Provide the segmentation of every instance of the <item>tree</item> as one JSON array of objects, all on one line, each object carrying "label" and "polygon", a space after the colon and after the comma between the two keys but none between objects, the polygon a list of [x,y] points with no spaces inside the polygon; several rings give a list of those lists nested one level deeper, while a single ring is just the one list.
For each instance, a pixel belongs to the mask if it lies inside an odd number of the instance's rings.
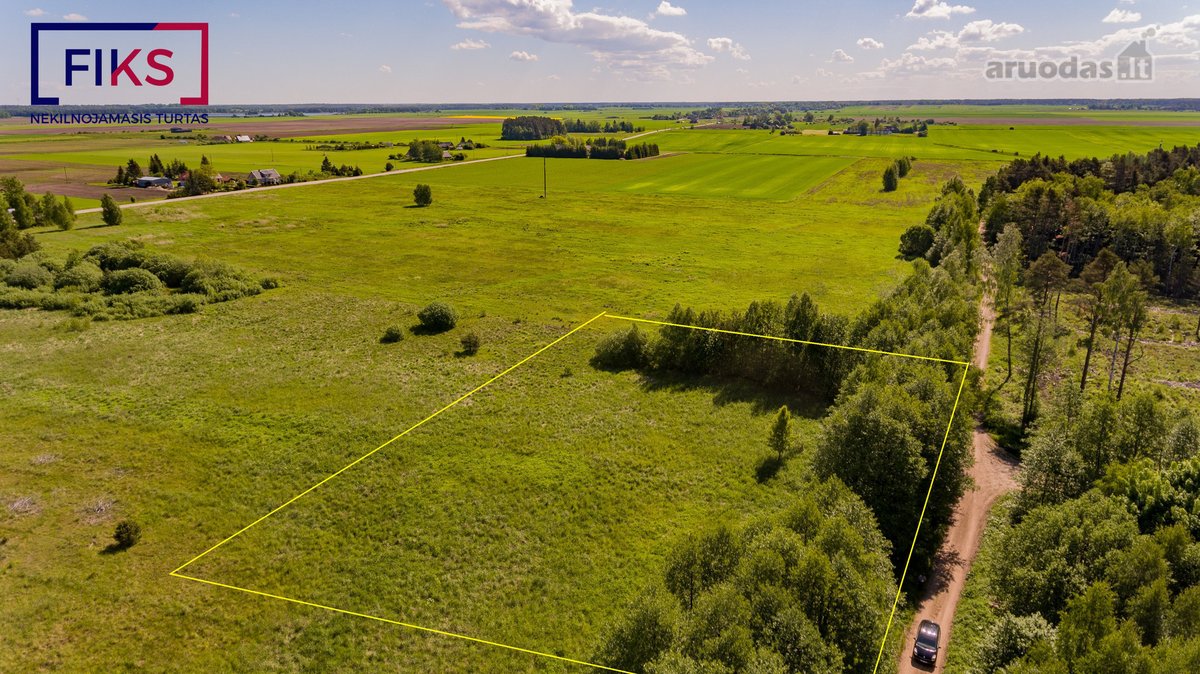
[{"label": "tree", "polygon": [[1014,298],[1023,264],[1022,239],[1019,228],[1014,225],[1009,225],[1004,228],[990,252],[990,279],[994,289],[992,301],[999,318],[1004,326],[1006,342],[1006,376],[1000,387],[1012,378],[1012,324],[1016,317],[1014,313]]},{"label": "tree", "polygon": [[1037,414],[1039,381],[1046,354],[1047,341],[1053,337],[1054,329],[1051,323],[1051,298],[1065,286],[1068,276],[1069,267],[1051,251],[1047,251],[1026,269],[1025,285],[1033,301],[1034,323],[1029,335],[1028,362],[1024,389],[1021,422],[1022,431],[1026,430]]},{"label": "tree", "polygon": [[912,259],[925,256],[934,243],[935,233],[933,229],[926,224],[911,225],[901,236],[899,251],[905,258]]},{"label": "tree", "polygon": [[192,196],[210,193],[216,189],[216,181],[212,170],[211,165],[202,165],[197,169],[188,171],[182,187],[183,193],[188,196]]},{"label": "tree", "polygon": [[671,595],[654,586],[649,591],[638,594],[620,619],[608,629],[602,638],[596,661],[616,669],[638,672],[670,647],[679,618],[679,610]]},{"label": "tree", "polygon": [[389,172],[391,171],[395,168],[393,163],[389,161],[385,163],[385,172]]},{"label": "tree", "polygon": [[143,177],[142,167],[133,159],[129,159],[126,165],[125,172],[125,177],[128,184],[132,184],[136,182],[137,179]]},{"label": "tree", "polygon": [[1074,598],[1068,602],[1060,621],[1058,639],[1058,651],[1067,662],[1073,662],[1096,648],[1102,639],[1116,630],[1115,596],[1109,586],[1102,581],[1089,586],[1080,596]]},{"label": "tree", "polygon": [[894,163],[885,170],[882,177],[883,187],[883,191],[888,192],[894,191],[898,188],[899,180],[899,171]]},{"label": "tree", "polygon": [[141,529],[139,524],[131,520],[126,519],[117,524],[114,531],[114,538],[116,545],[119,549],[128,549],[140,541],[141,533]]},{"label": "tree", "polygon": [[1117,370],[1117,365],[1123,339],[1126,342],[1118,387],[1118,397],[1120,397],[1130,361],[1133,347],[1147,317],[1146,305],[1147,293],[1141,289],[1137,277],[1129,271],[1125,263],[1118,263],[1101,287],[1102,301],[1106,306],[1106,325],[1113,343],[1110,355],[1108,382],[1108,389],[1112,390]]},{"label": "tree", "polygon": [[787,406],[783,405],[779,409],[772,427],[769,442],[771,450],[775,452],[781,465],[790,449],[791,439],[791,416]]},{"label": "tree", "polygon": [[433,200],[431,187],[426,184],[418,184],[415,188],[413,193],[415,204],[419,207],[426,207],[432,204]]},{"label": "tree", "polygon": [[1105,319],[1110,306],[1105,300],[1102,290],[1102,285],[1120,260],[1109,248],[1104,248],[1082,271],[1080,278],[1085,290],[1081,304],[1088,323],[1088,335],[1084,362],[1081,376],[1080,391],[1085,390],[1098,329]]},{"label": "tree", "polygon": [[14,209],[13,216],[16,225],[18,229],[26,229],[32,227],[36,224],[36,218],[33,210],[29,204],[29,200],[22,197],[9,205]]},{"label": "tree", "polygon": [[211,166],[211,162],[207,156],[206,155],[202,155],[200,164],[202,165],[200,166]]},{"label": "tree", "polygon": [[123,166],[118,166],[116,176],[108,182],[111,184],[120,185],[128,184],[125,175],[125,171]]},{"label": "tree", "polygon": [[113,198],[108,194],[103,194],[101,201],[102,219],[105,224],[109,226],[117,226],[121,224],[123,217],[123,213]]},{"label": "tree", "polygon": [[69,196],[64,196],[61,209],[59,216],[59,221],[58,225],[60,229],[67,230],[72,228],[77,221],[77,217],[74,206]]},{"label": "tree", "polygon": [[12,216],[6,208],[0,208],[0,259],[19,259],[38,250],[40,246],[39,242],[30,234],[21,232]]}]

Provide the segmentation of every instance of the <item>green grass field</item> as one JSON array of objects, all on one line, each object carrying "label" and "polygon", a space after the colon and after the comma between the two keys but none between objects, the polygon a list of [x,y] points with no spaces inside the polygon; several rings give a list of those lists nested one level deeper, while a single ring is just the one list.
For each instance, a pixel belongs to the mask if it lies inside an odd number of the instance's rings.
[{"label": "green grass field", "polygon": [[[542,199],[543,162],[526,158],[126,209],[124,225],[110,228],[88,213],[73,231],[37,231],[46,253],[59,258],[102,242],[135,238],[154,250],[221,260],[284,285],[257,296],[208,306],[199,314],[91,324],[49,311],[0,311],[5,376],[0,379],[0,568],[1,671],[356,671],[391,667],[407,671],[576,672],[578,667],[169,577],[171,570],[600,311],[661,318],[675,303],[724,310],[807,291],[826,310],[853,316],[894,285],[908,267],[896,254],[899,233],[923,220],[942,183],[957,174],[975,188],[1006,159],[988,146],[1018,151],[1042,141],[1052,153],[1146,149],[1150,134],[1059,126],[1079,136],[948,126],[927,139],[788,136],[737,130],[673,130],[646,138],[671,155],[639,161],[548,160],[549,198]],[[587,660],[601,628],[640,585],[660,572],[663,554],[681,532],[722,517],[740,521],[771,509],[808,478],[803,457],[765,485],[753,479],[774,410],[785,401],[802,412],[796,439],[813,446],[820,408],[715,382],[665,382],[593,370],[587,363],[596,340],[620,324],[610,320],[587,328],[184,571],[199,577]],[[210,155],[219,171],[274,158],[276,168],[317,166],[321,154],[290,143],[199,146],[116,135],[4,143],[0,159],[103,163],[177,151]],[[453,302],[462,317],[456,330],[379,344],[386,326],[413,327],[417,310],[434,299]],[[124,552],[106,552],[115,522],[128,516],[143,524],[143,542]],[[880,175],[895,156],[919,157],[896,193],[881,192]],[[461,131],[397,132],[397,137],[485,137],[483,124]],[[463,358],[458,339],[471,330],[484,338],[480,354]],[[375,154],[330,153],[334,163],[383,164]],[[411,207],[416,183],[432,185],[433,206]],[[1179,142],[1193,139],[1193,129],[1149,129]]]}]

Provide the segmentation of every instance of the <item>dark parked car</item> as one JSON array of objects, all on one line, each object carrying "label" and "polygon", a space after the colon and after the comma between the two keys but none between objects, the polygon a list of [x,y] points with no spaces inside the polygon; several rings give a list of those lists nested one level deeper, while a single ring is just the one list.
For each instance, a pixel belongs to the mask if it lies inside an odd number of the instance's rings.
[{"label": "dark parked car", "polygon": [[913,650],[912,657],[914,661],[930,665],[934,665],[938,656],[940,637],[940,625],[928,620],[922,620],[919,626]]}]

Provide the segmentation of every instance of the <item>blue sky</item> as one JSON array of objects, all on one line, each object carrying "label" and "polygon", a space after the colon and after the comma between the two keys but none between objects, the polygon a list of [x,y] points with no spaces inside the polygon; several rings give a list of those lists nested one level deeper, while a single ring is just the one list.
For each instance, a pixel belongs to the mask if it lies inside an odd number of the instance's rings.
[{"label": "blue sky", "polygon": [[[29,97],[29,23],[33,21],[203,21],[211,24],[211,103],[653,101],[1052,97],[1200,97],[1200,5],[1152,0],[1088,2],[1041,0],[875,0],[724,2],[693,0],[602,0],[597,4],[559,0],[354,0],[347,2],[245,2],[153,3],[7,0],[0,14],[0,103],[27,104]],[[990,81],[981,75],[988,60],[1111,59],[1131,41],[1144,37],[1156,58],[1154,82],[1078,81]]]}]

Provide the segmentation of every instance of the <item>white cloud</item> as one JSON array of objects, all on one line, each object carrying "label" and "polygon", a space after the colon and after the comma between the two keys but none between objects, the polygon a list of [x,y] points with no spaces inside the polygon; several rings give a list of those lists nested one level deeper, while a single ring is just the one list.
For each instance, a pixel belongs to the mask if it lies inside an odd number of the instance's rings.
[{"label": "white cloud", "polygon": [[915,0],[913,7],[905,16],[911,18],[947,19],[956,14],[970,14],[976,11],[973,7],[961,5],[951,5],[943,0]]},{"label": "white cloud", "polygon": [[736,68],[736,72],[740,74],[746,75],[750,73],[751,72],[747,69],[743,68],[738,67],[740,68]]},{"label": "white cloud", "polygon": [[469,38],[450,46],[451,50],[478,50],[485,49],[491,46],[487,41],[471,39]]},{"label": "white cloud", "polygon": [[973,44],[994,42],[1023,33],[1025,29],[1022,25],[1011,23],[995,23],[987,19],[970,22],[957,33],[942,31],[932,31],[926,35],[919,38],[917,42],[909,46],[909,50],[930,50],[946,48],[953,48]]},{"label": "white cloud", "polygon": [[814,73],[819,77],[824,77],[822,78],[830,77],[834,77],[836,74],[823,68],[817,68]]},{"label": "white cloud", "polygon": [[707,46],[714,51],[721,53],[728,53],[734,58],[740,60],[750,60],[749,54],[740,43],[734,42],[731,38],[725,37],[717,37],[707,39]]},{"label": "white cloud", "polygon": [[885,59],[881,62],[880,71],[885,74],[922,74],[926,73],[951,71],[957,69],[957,62],[954,58],[944,57],[928,58],[921,55],[917,55],[906,52],[893,60]]},{"label": "white cloud", "polygon": [[62,18],[67,21],[72,22],[82,22],[89,21],[87,17],[83,15],[78,13],[73,12],[65,15]]},{"label": "white cloud", "polygon": [[680,33],[652,28],[646,21],[628,16],[602,13],[598,11],[576,11],[571,0],[442,0],[458,21],[458,28],[536,38],[549,42],[574,45],[586,49],[596,61],[616,71],[624,72],[643,79],[666,79],[674,68],[695,68],[712,61],[713,57],[703,53],[692,46],[692,41]]},{"label": "white cloud", "polygon": [[378,71],[382,73],[389,74],[392,72],[392,68],[390,65],[382,64],[378,67]]},{"label": "white cloud", "polygon": [[23,11],[24,15],[31,17],[39,17],[44,15],[45,11],[40,8],[33,8]]},{"label": "white cloud", "polygon": [[1123,10],[1114,8],[1102,21],[1104,23],[1136,23],[1142,19],[1142,15],[1140,12]]},{"label": "white cloud", "polygon": [[857,40],[857,45],[862,48],[868,50],[884,48],[885,44],[871,37],[864,37]]},{"label": "white cloud", "polygon": [[240,18],[240,14],[236,12],[232,12],[228,15],[232,18]]},{"label": "white cloud", "polygon": [[672,5],[668,0],[662,0],[655,11],[655,15],[664,16],[683,16],[687,14],[687,12],[684,8]]},{"label": "white cloud", "polygon": [[509,55],[510,60],[525,62],[534,62],[539,60],[539,57],[535,54],[530,53],[522,50],[514,51]]},{"label": "white cloud", "polygon": [[808,78],[797,75],[793,75],[791,79],[792,84],[798,85],[807,82]]},{"label": "white cloud", "polygon": [[842,49],[835,49],[830,58],[830,62],[850,63],[854,63],[854,58]]}]

